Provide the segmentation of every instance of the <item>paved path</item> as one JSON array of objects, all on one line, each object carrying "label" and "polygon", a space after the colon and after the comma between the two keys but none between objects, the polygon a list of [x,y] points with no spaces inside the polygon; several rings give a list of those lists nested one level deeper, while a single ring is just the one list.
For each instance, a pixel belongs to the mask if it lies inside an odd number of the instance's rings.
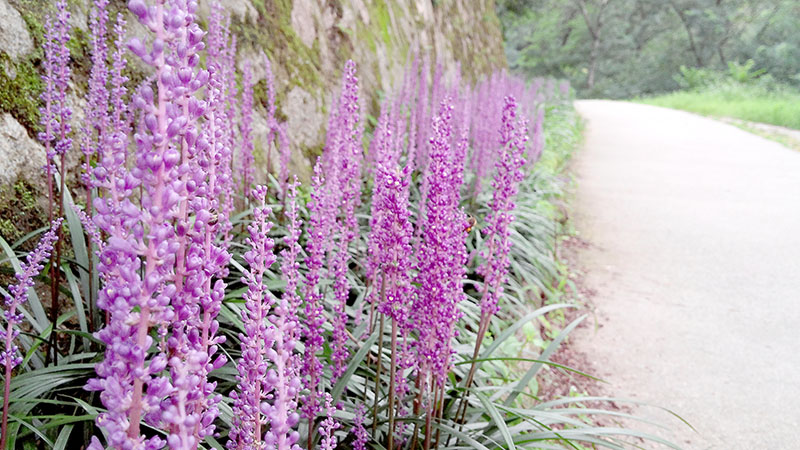
[{"label": "paved path", "polygon": [[[576,228],[591,245],[579,254],[588,287],[596,291],[597,327],[580,330],[575,345],[597,363],[597,373],[610,383],[607,391],[619,397],[637,398],[673,409],[696,427],[697,434],[675,420],[665,419],[673,430],[662,434],[689,449],[800,449],[800,153],[725,124],[687,113],[637,104],[603,101],[579,101],[576,108],[587,121],[586,143],[574,161],[578,184],[575,206]],[[655,415],[651,409],[640,409],[638,414]]]}]

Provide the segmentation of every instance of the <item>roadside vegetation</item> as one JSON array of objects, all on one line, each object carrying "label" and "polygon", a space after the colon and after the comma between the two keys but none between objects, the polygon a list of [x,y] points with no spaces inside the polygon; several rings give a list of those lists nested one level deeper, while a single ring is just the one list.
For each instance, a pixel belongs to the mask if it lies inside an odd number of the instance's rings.
[{"label": "roadside vegetation", "polygon": [[[684,110],[716,118],[732,118],[750,122],[762,123],[795,129],[800,129],[800,91],[790,86],[777,81],[763,70],[755,70],[753,61],[749,60],[746,64],[730,63],[727,71],[681,67],[680,72],[675,78],[683,89],[663,95],[651,97],[637,98],[636,101],[653,105]],[[737,124],[747,128],[748,124]]]},{"label": "roadside vegetation", "polygon": [[[124,16],[110,17],[107,0],[94,0],[90,14],[91,68],[86,94],[86,123],[76,124],[66,94],[78,80],[71,71],[69,2],[60,0],[46,22],[39,139],[48,151],[44,169],[49,225],[24,231],[22,237],[0,229],[0,294],[3,298],[2,407],[0,449],[258,449],[294,450],[587,448],[623,449],[646,440],[678,447],[634,429],[602,425],[601,417],[630,417],[615,408],[621,400],[551,395],[538,380],[583,372],[552,360],[557,350],[585,317],[564,294],[569,275],[556,254],[563,229],[563,170],[580,136],[570,83],[539,79],[528,82],[502,71],[472,84],[446,74],[431,56],[415,54],[401,82],[385,98],[378,118],[365,127],[358,77],[369,71],[348,60],[329,120],[325,147],[315,164],[311,185],[292,182],[288,167],[292,149],[275,114],[274,81],[266,54],[237,68],[237,46],[226,10],[213,4],[205,24],[191,2],[129,1],[130,18],[151,31],[149,37],[127,39]],[[256,171],[252,130],[257,125],[269,127],[281,164],[268,174]],[[269,118],[259,125],[254,116],[254,65],[264,68],[269,94]],[[134,84],[125,75],[128,64],[147,64],[158,75]],[[67,161],[79,151],[84,162],[72,178]]]}]

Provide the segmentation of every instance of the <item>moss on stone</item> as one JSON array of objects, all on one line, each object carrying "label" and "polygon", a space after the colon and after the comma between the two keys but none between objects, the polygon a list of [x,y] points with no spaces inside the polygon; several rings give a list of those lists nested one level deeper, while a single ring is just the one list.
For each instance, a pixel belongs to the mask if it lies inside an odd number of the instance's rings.
[{"label": "moss on stone", "polygon": [[43,89],[43,85],[38,71],[32,58],[27,58],[15,63],[5,52],[0,52],[0,111],[9,113],[28,130],[34,132],[39,129],[39,97]]},{"label": "moss on stone", "polygon": [[[33,135],[40,130],[39,119],[40,96],[44,88],[41,78],[40,66],[44,55],[44,25],[40,19],[51,12],[46,3],[23,0],[11,3],[18,9],[28,29],[34,44],[34,50],[29,54],[14,61],[5,53],[0,50],[0,112],[8,112]],[[79,28],[72,28],[70,40],[67,45],[71,53],[71,64],[74,86],[78,87],[85,86],[90,66],[90,46],[87,33]]]},{"label": "moss on stone", "polygon": [[393,42],[392,37],[390,32],[391,20],[388,9],[389,7],[386,2],[379,1],[371,3],[370,12],[370,16],[374,27],[378,28],[374,31],[377,31],[376,36],[381,36],[387,47],[393,47]]},{"label": "moss on stone", "polygon": [[298,37],[291,25],[291,0],[253,0],[253,4],[258,13],[255,23],[234,18],[231,23],[231,30],[238,35],[240,47],[249,47],[256,50],[263,49],[276,66],[283,68],[294,84],[304,86],[320,86],[322,82],[319,51],[312,48],[306,47]]},{"label": "moss on stone", "polygon": [[20,180],[11,185],[0,187],[0,236],[10,243],[45,225],[46,220],[36,199],[42,197],[32,185]]}]

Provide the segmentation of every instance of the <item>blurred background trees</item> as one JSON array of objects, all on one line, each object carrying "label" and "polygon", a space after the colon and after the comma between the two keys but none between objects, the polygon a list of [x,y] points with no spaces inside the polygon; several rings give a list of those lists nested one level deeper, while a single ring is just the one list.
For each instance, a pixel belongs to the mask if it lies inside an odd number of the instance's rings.
[{"label": "blurred background trees", "polygon": [[652,95],[709,83],[720,76],[751,81],[758,78],[761,82],[800,87],[800,3],[795,0],[497,0],[497,10],[503,26],[509,63],[512,69],[528,76],[552,76],[569,79],[581,96],[619,98]]}]

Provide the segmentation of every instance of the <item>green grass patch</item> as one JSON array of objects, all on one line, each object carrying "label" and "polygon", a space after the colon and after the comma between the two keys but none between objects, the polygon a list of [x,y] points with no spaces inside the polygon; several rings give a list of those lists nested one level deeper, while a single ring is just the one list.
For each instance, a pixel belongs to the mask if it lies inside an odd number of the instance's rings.
[{"label": "green grass patch", "polygon": [[729,117],[747,121],[763,123],[796,129],[800,129],[800,93],[790,88],[769,88],[761,86],[736,83],[726,83],[697,90],[680,91],[656,97],[635,99],[637,102],[688,111],[712,117]]}]

